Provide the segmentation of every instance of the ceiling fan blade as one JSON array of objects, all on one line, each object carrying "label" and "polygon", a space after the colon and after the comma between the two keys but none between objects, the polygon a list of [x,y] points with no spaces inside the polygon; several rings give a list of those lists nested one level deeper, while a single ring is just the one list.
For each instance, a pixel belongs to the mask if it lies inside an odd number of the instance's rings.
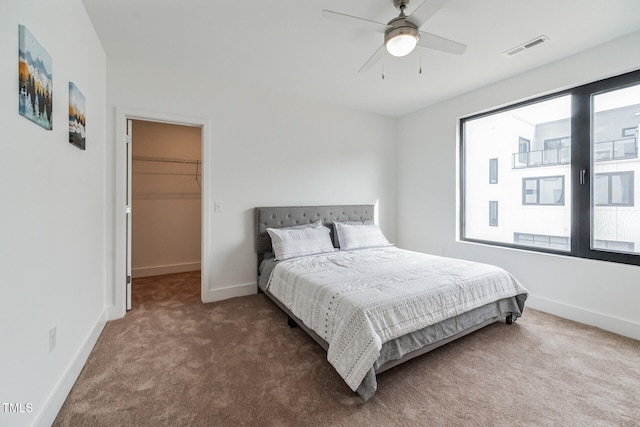
[{"label": "ceiling fan blade", "polygon": [[427,48],[441,51],[452,54],[461,55],[465,52],[467,45],[448,39],[428,33],[420,31],[420,38],[418,42],[419,46]]},{"label": "ceiling fan blade", "polygon": [[384,47],[384,45],[381,45],[373,54],[364,64],[358,71],[358,73],[362,73],[367,71],[373,67],[382,57],[382,50]]},{"label": "ceiling fan blade", "polygon": [[346,24],[358,27],[358,28],[375,31],[375,32],[384,33],[389,25],[381,23],[340,13],[327,10],[322,11],[324,17],[327,19]]},{"label": "ceiling fan blade", "polygon": [[414,24],[419,28],[425,23],[443,6],[451,0],[426,0],[415,9],[407,18],[410,22]]}]

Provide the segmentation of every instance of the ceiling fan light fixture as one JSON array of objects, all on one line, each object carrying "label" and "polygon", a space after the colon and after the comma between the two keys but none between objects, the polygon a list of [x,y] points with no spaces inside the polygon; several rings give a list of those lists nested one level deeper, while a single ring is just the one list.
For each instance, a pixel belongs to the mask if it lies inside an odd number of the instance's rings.
[{"label": "ceiling fan light fixture", "polygon": [[393,56],[400,57],[408,55],[416,46],[419,39],[419,31],[415,26],[403,19],[401,25],[396,25],[393,21],[390,23],[394,26],[385,33],[385,46],[388,52]]}]

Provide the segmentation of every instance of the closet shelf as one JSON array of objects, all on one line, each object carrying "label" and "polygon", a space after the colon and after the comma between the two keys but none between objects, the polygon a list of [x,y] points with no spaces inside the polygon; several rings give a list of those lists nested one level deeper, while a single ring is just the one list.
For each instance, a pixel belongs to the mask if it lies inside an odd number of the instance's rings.
[{"label": "closet shelf", "polygon": [[[202,175],[201,168],[202,160],[179,158],[159,157],[135,155],[136,156],[132,156],[132,161],[151,162],[158,164],[153,167],[151,163],[147,166],[144,166],[140,163],[133,162],[134,164],[138,164],[139,167],[134,166],[131,174],[138,175],[188,176],[193,176],[200,189],[201,187],[200,179]],[[158,163],[166,163],[181,164],[186,166],[161,167]],[[190,171],[191,167],[186,165],[195,165],[195,169]]]},{"label": "closet shelf", "polygon": [[145,161],[158,162],[181,163],[194,164],[200,164],[203,163],[199,160],[194,159],[174,158],[157,157],[143,156],[132,156],[133,160]]}]

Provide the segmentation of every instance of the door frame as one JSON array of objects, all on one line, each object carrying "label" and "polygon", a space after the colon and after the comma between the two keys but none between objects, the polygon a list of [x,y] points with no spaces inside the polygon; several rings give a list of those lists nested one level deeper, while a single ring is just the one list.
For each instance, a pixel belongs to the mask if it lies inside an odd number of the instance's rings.
[{"label": "door frame", "polygon": [[210,160],[211,156],[210,131],[210,122],[206,119],[120,107],[116,107],[115,120],[115,191],[114,220],[115,224],[114,251],[113,305],[109,311],[109,319],[122,318],[126,313],[126,267],[127,245],[126,227],[127,155],[126,143],[127,135],[127,120],[138,120],[188,126],[201,127],[202,152],[201,226],[201,302],[207,292],[211,269],[210,262],[210,229],[211,225],[210,194],[210,179],[211,175]]}]

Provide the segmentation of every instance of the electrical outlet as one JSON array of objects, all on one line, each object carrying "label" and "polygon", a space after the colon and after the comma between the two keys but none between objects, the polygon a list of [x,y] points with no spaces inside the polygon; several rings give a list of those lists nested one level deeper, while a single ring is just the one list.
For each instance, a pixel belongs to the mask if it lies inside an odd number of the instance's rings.
[{"label": "electrical outlet", "polygon": [[53,351],[54,350],[56,346],[57,336],[57,327],[55,326],[49,330],[49,352]]},{"label": "electrical outlet", "polygon": [[446,256],[446,248],[443,247],[441,250],[441,254],[442,256]]}]

